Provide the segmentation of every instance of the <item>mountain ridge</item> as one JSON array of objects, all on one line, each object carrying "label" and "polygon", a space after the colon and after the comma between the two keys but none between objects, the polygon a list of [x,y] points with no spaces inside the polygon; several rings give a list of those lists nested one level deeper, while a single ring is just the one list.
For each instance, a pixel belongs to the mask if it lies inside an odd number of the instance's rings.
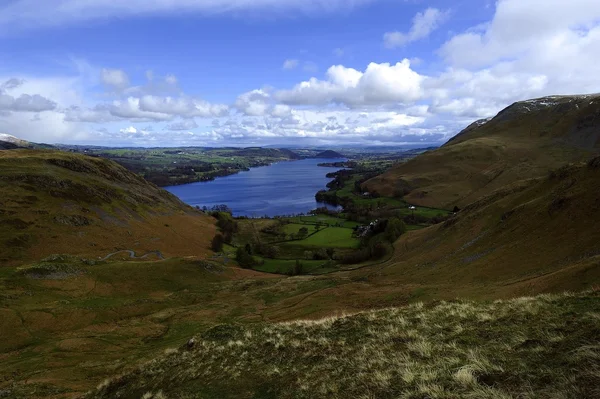
[{"label": "mountain ridge", "polygon": [[463,207],[494,190],[518,180],[542,176],[551,170],[570,162],[580,162],[600,153],[600,101],[598,96],[554,96],[518,102],[506,108],[489,121],[476,121],[439,148],[425,153],[384,173],[364,183],[365,190],[388,196],[399,196],[416,205],[438,207],[450,209],[454,206]]}]

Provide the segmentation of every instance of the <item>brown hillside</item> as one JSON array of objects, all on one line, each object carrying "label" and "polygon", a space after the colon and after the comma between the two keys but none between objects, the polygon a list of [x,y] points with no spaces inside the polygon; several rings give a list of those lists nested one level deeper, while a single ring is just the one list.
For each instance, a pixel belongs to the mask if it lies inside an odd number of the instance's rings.
[{"label": "brown hillside", "polygon": [[364,188],[388,196],[403,196],[410,203],[425,206],[451,208],[455,205],[462,207],[501,187],[519,180],[542,176],[549,171],[566,163],[582,161],[600,152],[600,96],[555,96],[515,103],[487,122],[479,121],[469,126],[439,149],[427,152],[365,183]]},{"label": "brown hillside", "polygon": [[551,173],[549,177],[525,180],[503,188],[471,204],[447,222],[405,235],[395,245],[396,251],[393,259],[377,272],[378,280],[427,286],[431,294],[436,297],[443,296],[443,292],[450,292],[454,295],[461,291],[491,298],[506,297],[552,291],[578,290],[592,287],[600,282],[600,156],[587,164],[575,166],[566,166]]},{"label": "brown hillside", "polygon": [[[184,204],[177,198],[140,178],[112,161],[55,151],[19,150],[0,151],[0,239],[0,265],[7,265],[44,258],[52,254],[68,254],[93,258],[102,257],[119,250],[133,250],[138,257],[152,251],[161,251],[164,256],[206,255],[215,230],[212,219]],[[129,256],[126,252],[116,256]]]}]

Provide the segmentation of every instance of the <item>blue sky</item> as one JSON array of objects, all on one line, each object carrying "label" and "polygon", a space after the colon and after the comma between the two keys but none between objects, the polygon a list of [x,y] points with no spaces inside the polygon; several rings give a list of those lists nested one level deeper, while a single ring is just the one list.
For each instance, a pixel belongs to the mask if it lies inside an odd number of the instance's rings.
[{"label": "blue sky", "polygon": [[594,0],[505,0],[495,1],[357,0],[132,0],[121,2],[106,0],[0,0],[0,132],[35,141],[107,145],[257,145],[440,144],[476,119],[490,117],[514,101],[553,94],[581,94],[600,91],[600,82],[594,67],[600,59],[600,4]]}]

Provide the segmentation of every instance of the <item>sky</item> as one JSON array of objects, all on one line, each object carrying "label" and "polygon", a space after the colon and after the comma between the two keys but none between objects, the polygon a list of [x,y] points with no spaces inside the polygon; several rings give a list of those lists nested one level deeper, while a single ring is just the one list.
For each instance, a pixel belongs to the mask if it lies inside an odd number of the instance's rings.
[{"label": "sky", "polygon": [[270,145],[293,146],[440,145],[475,120],[491,117],[515,101],[557,94],[583,94],[600,92],[600,0],[219,0],[0,0],[0,132],[35,142],[115,146],[241,146]]}]

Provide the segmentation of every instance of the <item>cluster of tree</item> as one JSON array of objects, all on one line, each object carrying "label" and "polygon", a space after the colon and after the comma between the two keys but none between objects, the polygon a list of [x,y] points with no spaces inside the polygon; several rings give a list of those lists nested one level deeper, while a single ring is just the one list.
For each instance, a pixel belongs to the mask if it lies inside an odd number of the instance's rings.
[{"label": "cluster of tree", "polygon": [[310,211],[310,214],[315,215],[325,215],[335,217],[339,217],[341,212],[337,210],[333,210],[326,207],[319,207],[315,209]]},{"label": "cluster of tree", "polygon": [[219,211],[214,211],[210,214],[217,219],[217,226],[221,232],[225,243],[231,244],[234,235],[238,230],[238,224],[229,212]]},{"label": "cluster of tree", "polygon": [[244,268],[248,269],[253,267],[257,265],[258,263],[254,257],[253,258],[252,254],[247,251],[247,248],[239,247],[238,247],[236,251],[236,260],[241,267]]},{"label": "cluster of tree", "polygon": [[392,250],[391,245],[380,237],[378,236],[374,236],[369,239],[366,245],[362,245],[361,248],[343,256],[339,261],[343,264],[355,264],[365,262],[371,260],[375,260],[383,258],[386,254]]},{"label": "cluster of tree", "polygon": [[254,243],[252,244],[246,244],[245,249],[247,253],[261,255],[267,258],[275,259],[279,256],[281,252],[278,246],[264,243]]},{"label": "cluster of tree", "polygon": [[395,217],[388,219],[384,219],[372,224],[369,228],[368,234],[362,238],[360,248],[353,252],[342,257],[339,261],[344,264],[353,264],[380,259],[393,250],[392,244],[402,235],[407,231],[406,225],[403,220]]},{"label": "cluster of tree", "polygon": [[308,250],[304,252],[304,259],[309,260],[333,260],[335,256],[335,250],[332,248],[322,248],[312,251]]}]

